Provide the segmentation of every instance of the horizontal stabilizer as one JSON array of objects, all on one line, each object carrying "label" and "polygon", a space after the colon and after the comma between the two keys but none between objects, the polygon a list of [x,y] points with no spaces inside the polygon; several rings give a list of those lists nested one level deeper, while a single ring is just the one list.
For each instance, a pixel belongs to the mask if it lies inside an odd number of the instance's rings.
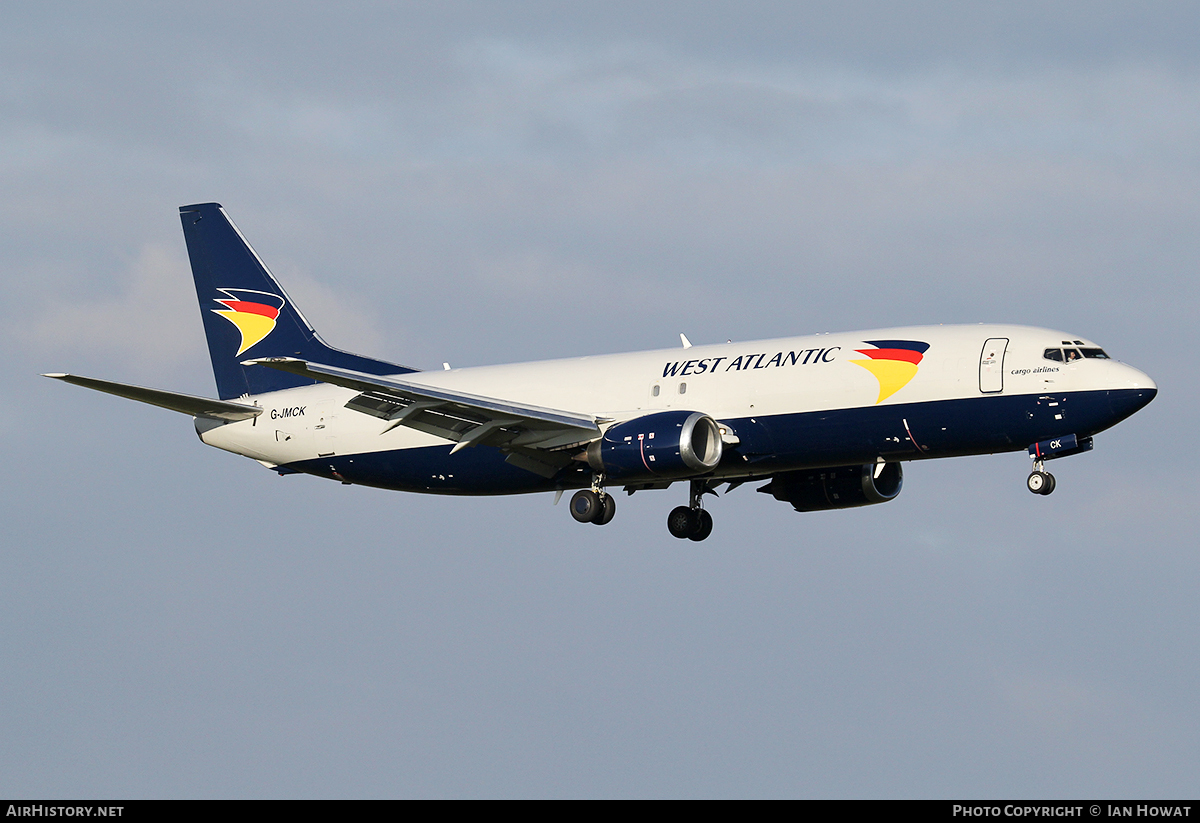
[{"label": "horizontal stabilizer", "polygon": [[230,421],[250,419],[262,413],[262,409],[251,405],[206,398],[62,373],[51,373],[44,376],[144,403],[191,415]]},{"label": "horizontal stabilizer", "polygon": [[304,361],[296,358],[274,357],[245,361],[244,365],[261,365],[362,392],[346,405],[351,409],[456,441],[455,450],[480,444],[543,449],[563,448],[586,442],[601,436],[596,418],[566,411],[522,404],[425,385],[396,376],[378,376]]}]

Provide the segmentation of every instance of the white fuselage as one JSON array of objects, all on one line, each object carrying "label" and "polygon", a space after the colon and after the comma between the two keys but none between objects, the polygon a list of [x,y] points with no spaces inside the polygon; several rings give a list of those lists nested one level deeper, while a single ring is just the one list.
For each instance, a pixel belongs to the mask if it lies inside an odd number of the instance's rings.
[{"label": "white fuselage", "polygon": [[[1087,393],[1154,389],[1154,382],[1139,370],[1110,359],[1080,359],[1070,363],[1046,360],[1045,351],[1068,342],[1093,349],[1095,344],[1055,331],[1021,326],[979,325],[914,327],[699,346],[641,352],[405,374],[409,382],[594,416],[605,421],[625,421],[657,410],[684,409],[703,412],[737,430],[740,421],[778,421],[777,428],[798,415],[888,407],[949,409],[945,401],[1079,395]],[[395,461],[415,449],[446,449],[453,442],[344,408],[358,392],[325,383],[249,397],[264,413],[254,420],[198,426],[204,442],[278,467],[328,458],[388,452]],[[884,398],[884,379],[863,365],[870,341],[920,341],[928,346],[910,378]],[[998,358],[988,361],[985,342],[1006,340]],[[948,420],[920,420],[926,431],[948,430]],[[911,459],[939,454],[884,454],[880,458]],[[459,455],[444,455],[446,472],[453,472]],[[997,451],[991,439],[982,436],[979,451]],[[737,476],[739,466],[722,466],[721,476]],[[1106,428],[1116,422],[1088,422],[1089,429]],[[861,446],[848,450],[847,459],[859,459]],[[919,415],[912,411],[903,421],[907,429]],[[970,453],[959,444],[950,453]],[[1014,442],[1009,448],[1024,448],[1028,442]],[[745,469],[747,476],[763,472]]]}]

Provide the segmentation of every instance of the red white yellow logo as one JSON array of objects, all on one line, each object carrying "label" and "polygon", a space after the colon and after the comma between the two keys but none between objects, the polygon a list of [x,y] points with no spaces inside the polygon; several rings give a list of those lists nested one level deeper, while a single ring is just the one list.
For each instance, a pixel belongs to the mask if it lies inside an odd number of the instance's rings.
[{"label": "red white yellow logo", "polygon": [[904,387],[917,373],[919,364],[929,347],[929,343],[905,340],[879,340],[863,342],[875,348],[856,350],[859,354],[867,355],[867,360],[850,360],[873,374],[879,383],[879,393],[876,403],[878,404]]},{"label": "red white yellow logo", "polygon": [[226,307],[222,309],[212,309],[213,313],[222,316],[238,328],[241,336],[241,343],[236,355],[240,355],[264,339],[276,327],[276,321],[285,302],[280,296],[264,292],[241,289],[219,289],[227,298],[214,301]]}]

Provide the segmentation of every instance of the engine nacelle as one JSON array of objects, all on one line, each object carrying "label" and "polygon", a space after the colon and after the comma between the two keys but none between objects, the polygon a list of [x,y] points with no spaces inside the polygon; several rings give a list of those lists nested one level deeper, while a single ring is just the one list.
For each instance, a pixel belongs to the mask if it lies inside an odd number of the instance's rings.
[{"label": "engine nacelle", "polygon": [[724,450],[719,426],[713,418],[700,412],[673,410],[645,415],[610,427],[601,439],[590,444],[587,450],[587,460],[590,467],[612,479],[688,477],[712,471],[719,463]]},{"label": "engine nacelle", "polygon": [[849,508],[886,502],[895,498],[901,490],[903,479],[902,465],[896,462],[866,464],[815,470],[806,470],[776,475],[769,484],[757,491],[771,494],[778,500],[791,503],[796,511],[805,512]]}]

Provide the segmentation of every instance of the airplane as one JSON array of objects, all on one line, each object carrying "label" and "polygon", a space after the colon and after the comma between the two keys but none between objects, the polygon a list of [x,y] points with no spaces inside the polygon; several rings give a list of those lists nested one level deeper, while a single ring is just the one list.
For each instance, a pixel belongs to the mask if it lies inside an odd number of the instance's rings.
[{"label": "airplane", "polygon": [[1070,333],[1016,325],[923,326],[695,346],[681,333],[682,348],[489,366],[424,371],[331,348],[324,342],[218,203],[179,207],[219,400],[61,373],[45,376],[190,415],[203,443],[253,459],[282,475],[304,473],[349,484],[434,494],[481,495],[554,492],[556,504],[565,491],[575,490],[568,511],[579,523],[608,524],[616,514],[615,485],[630,493],[688,483],[688,503],[670,510],[667,527],[675,538],[704,541],[714,528],[704,497],[754,481],[767,481],[758,490],[805,513],[890,502],[900,493],[906,461],[1026,450],[1033,461],[1026,488],[1047,496],[1057,485],[1044,463],[1093,449],[1093,437],[1138,411],[1155,397],[1158,387],[1144,372],[1110,358],[1099,345]]}]

